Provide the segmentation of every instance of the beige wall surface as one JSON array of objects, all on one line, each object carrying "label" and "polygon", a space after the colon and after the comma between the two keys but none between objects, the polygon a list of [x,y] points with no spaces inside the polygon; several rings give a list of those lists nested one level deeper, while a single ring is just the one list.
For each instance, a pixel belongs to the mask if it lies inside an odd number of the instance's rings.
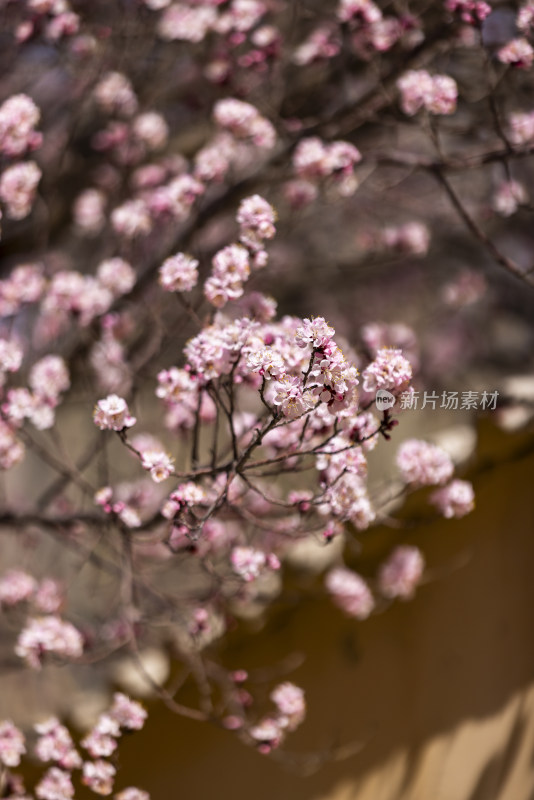
[{"label": "beige wall surface", "polygon": [[124,745],[121,758],[125,773],[151,791],[152,799],[187,798],[230,800],[532,800],[534,793],[534,457],[530,455],[482,472],[476,481],[477,510],[463,520],[420,525],[413,530],[376,529],[363,544],[362,558],[355,562],[364,574],[372,574],[374,562],[396,542],[416,543],[426,554],[429,579],[411,603],[398,603],[360,624],[345,617],[323,596],[320,581],[309,584],[309,592],[283,596],[262,631],[238,637],[223,656],[229,666],[251,668],[272,664],[295,652],[306,658],[288,677],[306,688],[310,713],[300,731],[288,738],[285,749],[296,756],[283,766],[244,747],[226,733],[175,717],[155,704],[146,730]]}]

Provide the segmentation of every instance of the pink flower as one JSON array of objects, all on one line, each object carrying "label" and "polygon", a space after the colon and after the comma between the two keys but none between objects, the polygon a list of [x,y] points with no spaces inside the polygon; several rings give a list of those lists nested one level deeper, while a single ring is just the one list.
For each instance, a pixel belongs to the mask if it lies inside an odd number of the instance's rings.
[{"label": "pink flower", "polygon": [[233,549],[231,555],[231,560],[234,571],[244,580],[249,582],[257,578],[268,561],[264,552],[260,550],[250,547],[240,546]]},{"label": "pink flower", "polygon": [[115,751],[118,745],[116,740],[121,734],[120,728],[118,722],[108,714],[101,714],[95,726],[92,730],[81,742],[81,746],[87,750],[93,758],[108,757]]},{"label": "pink flower", "polygon": [[267,748],[261,752],[268,752],[272,749],[278,746],[281,740],[283,733],[281,729],[280,720],[272,718],[265,718],[256,725],[249,729],[249,735],[261,745]]},{"label": "pink flower", "polygon": [[37,396],[53,402],[57,401],[59,395],[70,387],[70,379],[66,363],[62,357],[55,355],[49,355],[44,357],[35,363],[30,371],[29,378],[29,385]]},{"label": "pink flower", "polygon": [[68,659],[75,659],[81,656],[83,651],[83,639],[80,633],[72,624],[62,620],[56,616],[51,615],[43,617],[30,618],[26,626],[19,635],[15,650],[16,655],[26,660],[27,664],[34,669],[40,669],[42,660],[45,654],[50,653]]},{"label": "pink flower", "polygon": [[135,118],[132,127],[133,134],[151,151],[163,148],[167,143],[169,132],[168,126],[162,115],[155,112],[147,112]]},{"label": "pink flower", "polygon": [[313,398],[310,392],[304,392],[302,386],[302,382],[300,378],[294,376],[282,375],[274,384],[275,395],[273,401],[275,405],[280,407],[280,410],[284,416],[294,419],[312,408],[314,404]]},{"label": "pink flower", "polygon": [[50,614],[56,613],[61,607],[64,599],[63,595],[63,591],[60,584],[55,580],[51,578],[44,578],[38,585],[34,600],[36,608],[43,613]]},{"label": "pink flower", "polygon": [[132,426],[136,423],[136,418],[131,416],[125,399],[113,394],[97,402],[93,416],[95,424],[102,430],[108,429],[109,430],[121,431]]},{"label": "pink flower", "polygon": [[335,567],[326,575],[326,586],[336,604],[348,614],[362,620],[367,618],[371,613],[375,604],[372,594],[364,580],[356,573],[345,567]]},{"label": "pink flower", "polygon": [[153,480],[158,484],[170,476],[174,471],[173,463],[174,459],[163,451],[145,450],[142,455],[142,464],[143,468],[149,471]]},{"label": "pink flower", "polygon": [[149,233],[152,228],[152,221],[146,204],[141,198],[127,201],[120,206],[114,209],[111,215],[111,223],[116,233],[128,239],[132,239]]},{"label": "pink flower", "polygon": [[20,763],[21,756],[26,752],[24,735],[10,720],[0,721],[0,762],[7,767],[17,767]]},{"label": "pink flower", "polygon": [[147,717],[147,713],[141,704],[132,700],[122,693],[115,693],[113,697],[113,703],[108,715],[117,722],[121,728],[129,730],[141,730]]},{"label": "pink flower", "polygon": [[257,372],[263,377],[267,379],[276,378],[280,376],[284,371],[284,362],[279,353],[272,348],[264,348],[250,352],[247,358],[247,367],[252,372]]},{"label": "pink flower", "polygon": [[261,242],[265,239],[270,239],[274,237],[276,230],[274,225],[276,217],[274,209],[269,203],[260,196],[256,194],[243,200],[239,207],[237,215],[237,221],[240,226],[240,239],[243,244],[255,251],[261,247]]},{"label": "pink flower", "polygon": [[529,68],[532,64],[534,60],[534,50],[526,38],[517,38],[512,40],[502,47],[497,53],[497,57],[502,63],[511,64],[520,68]]},{"label": "pink flower", "polygon": [[199,262],[190,256],[183,253],[179,253],[166,260],[160,268],[159,273],[159,283],[166,291],[179,292],[191,291],[196,286],[198,279],[198,268]]},{"label": "pink flower", "polygon": [[306,704],[303,689],[290,682],[284,682],[276,687],[271,693],[270,697],[277,707],[281,718],[284,722],[283,727],[289,730],[293,730],[301,723],[305,716],[306,712]]},{"label": "pink flower", "polygon": [[87,786],[95,793],[106,796],[112,793],[114,779],[116,772],[116,768],[110,763],[102,760],[98,760],[93,762],[84,762],[83,769],[82,783]]},{"label": "pink flower", "polygon": [[37,589],[37,581],[30,575],[20,570],[9,570],[0,580],[0,605],[5,606],[13,606],[17,604],[32,599]]},{"label": "pink flower", "polygon": [[384,596],[390,599],[396,598],[407,599],[412,597],[416,587],[420,581],[424,568],[424,559],[418,547],[404,546],[398,546],[392,553],[386,562],[381,565],[378,576],[378,583],[380,591]]},{"label": "pink flower", "polygon": [[40,760],[44,762],[55,762],[64,769],[69,770],[80,768],[82,764],[82,759],[74,747],[73,741],[67,728],[61,724],[57,718],[52,717],[42,723],[36,724],[34,728],[39,737],[35,747],[35,753]]},{"label": "pink flower", "polygon": [[16,164],[6,169],[0,176],[0,198],[6,206],[7,217],[14,220],[20,220],[25,218],[30,214],[35,197],[38,184],[42,174],[40,169],[35,162],[29,161]]},{"label": "pink flower", "polygon": [[410,363],[403,355],[401,350],[392,348],[382,348],[375,359],[362,373],[364,391],[375,392],[380,389],[399,394],[407,388],[412,376],[412,368]]},{"label": "pink flower", "polygon": [[530,144],[534,138],[534,112],[516,112],[509,115],[509,128],[508,135],[512,144],[519,145]]},{"label": "pink flower", "polygon": [[412,70],[405,73],[396,83],[401,95],[401,109],[408,115],[414,115],[419,109],[423,107],[433,114],[452,114],[456,110],[457,92],[457,85],[453,79],[445,75],[438,75],[432,76],[424,70]]},{"label": "pink flower", "polygon": [[232,98],[217,101],[213,113],[215,121],[219,127],[228,130],[236,137],[240,139],[250,139],[257,147],[265,149],[272,149],[276,142],[276,132],[270,122],[259,113],[255,107],[248,103]]},{"label": "pink flower", "polygon": [[435,492],[431,495],[430,500],[446,518],[460,518],[471,512],[475,507],[473,486],[470,482],[456,479],[443,488]]},{"label": "pink flower", "polygon": [[303,325],[297,329],[295,336],[296,343],[299,347],[304,348],[310,346],[316,349],[324,347],[334,337],[335,330],[328,325],[323,317],[319,317],[309,319],[307,318],[303,320]]},{"label": "pink flower", "polygon": [[100,80],[93,93],[94,98],[102,110],[108,113],[118,113],[127,117],[132,116],[137,110],[138,103],[130,81],[124,74],[116,72],[109,72]]},{"label": "pink flower", "polygon": [[20,345],[16,342],[0,338],[0,372],[17,372],[22,364],[24,353]]},{"label": "pink flower", "polygon": [[161,38],[169,41],[178,40],[194,42],[201,42],[216,22],[217,17],[216,10],[206,5],[202,5],[194,7],[180,3],[173,3],[164,12],[158,23],[158,33]]},{"label": "pink flower", "polygon": [[92,235],[100,232],[104,226],[106,220],[105,216],[106,198],[102,191],[95,189],[87,189],[80,194],[76,199],[73,206],[73,214],[74,222],[81,232]]},{"label": "pink flower", "polygon": [[443,484],[452,476],[454,469],[453,463],[449,455],[439,447],[421,440],[409,439],[400,446],[397,453],[397,465],[405,482],[421,486]]},{"label": "pink flower", "polygon": [[150,797],[148,793],[135,787],[128,787],[115,795],[115,800],[150,800]]},{"label": "pink flower", "polygon": [[51,767],[45,774],[41,780],[37,785],[35,791],[36,795],[39,800],[68,800],[74,796],[74,787],[69,773],[56,767]]},{"label": "pink flower", "polygon": [[16,437],[11,427],[0,419],[0,469],[7,470],[15,466],[23,459],[25,451],[23,445]]},{"label": "pink flower", "polygon": [[96,276],[98,281],[116,297],[124,295],[131,291],[136,281],[136,275],[134,270],[130,264],[121,258],[114,258],[101,262],[98,267]]},{"label": "pink flower", "polygon": [[41,143],[42,136],[34,131],[40,119],[40,111],[31,98],[24,94],[10,96],[0,107],[0,152],[9,157],[19,157],[24,155],[26,151],[36,149]]}]

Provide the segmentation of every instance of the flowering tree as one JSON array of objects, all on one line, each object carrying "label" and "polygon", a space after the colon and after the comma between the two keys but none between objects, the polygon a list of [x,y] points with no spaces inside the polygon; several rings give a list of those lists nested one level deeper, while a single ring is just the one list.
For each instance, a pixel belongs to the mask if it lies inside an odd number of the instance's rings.
[{"label": "flowering tree", "polygon": [[[0,108],[0,192],[6,272],[0,283],[1,469],[22,477],[26,461],[47,466],[47,483],[29,494],[6,482],[2,527],[18,537],[15,564],[0,576],[1,613],[10,630],[8,656],[20,666],[39,671],[44,663],[109,662],[126,650],[160,699],[175,713],[223,726],[266,755],[305,719],[304,689],[286,680],[272,688],[270,711],[259,711],[244,670],[229,671],[204,654],[239,612],[271,594],[294,543],[319,542],[326,548],[385,520],[388,503],[422,486],[436,487],[429,500],[444,517],[462,517],[475,506],[472,485],[455,477],[453,459],[437,445],[412,437],[397,449],[398,482],[369,492],[367,454],[376,447],[391,448],[404,409],[412,407],[419,357],[414,334],[407,326],[368,321],[355,348],[321,316],[277,315],[277,303],[267,292],[271,262],[305,280],[291,247],[311,236],[305,257],[329,267],[329,246],[313,243],[314,220],[350,217],[352,260],[360,264],[424,258],[431,244],[433,218],[420,194],[445,199],[475,243],[479,258],[493,261],[520,285],[533,283],[531,267],[494,241],[498,218],[531,211],[526,186],[515,177],[516,164],[528,165],[534,149],[534,113],[527,104],[531,81],[534,4],[528,1],[512,11],[469,0],[400,3],[342,0],[335,4],[261,0],[78,2],[63,0],[1,1],[3,98]],[[49,800],[74,796],[73,774],[97,794],[113,793],[113,754],[122,731],[141,729],[146,713],[136,701],[118,694],[77,748],[68,730],[54,716],[36,726],[35,757],[52,765],[33,789],[33,797]],[[340,560],[325,573],[325,589],[345,613],[361,621],[395,599],[409,600],[424,575],[424,557],[417,548],[402,544],[389,555],[373,579],[365,579]],[[110,583],[106,620],[78,602],[56,576],[20,566],[28,535],[52,542],[59,560],[68,549],[106,575]],[[144,645],[163,642],[185,664],[199,691],[193,708],[146,672],[141,653]],[[28,797],[15,770],[27,749],[22,731],[9,719],[0,724],[2,797]],[[439,301],[446,314],[475,303],[487,286],[481,272],[466,268],[440,288]],[[415,203],[413,215],[381,213],[374,177],[382,174]],[[149,795],[132,786],[114,795],[121,800],[141,800]]]}]

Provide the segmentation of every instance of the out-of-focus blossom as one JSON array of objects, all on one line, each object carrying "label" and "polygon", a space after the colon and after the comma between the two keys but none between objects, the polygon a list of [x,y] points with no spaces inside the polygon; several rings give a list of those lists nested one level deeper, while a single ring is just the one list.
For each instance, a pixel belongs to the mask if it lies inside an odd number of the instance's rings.
[{"label": "out-of-focus blossom", "polygon": [[431,495],[430,500],[446,518],[460,518],[471,512],[474,508],[475,504],[475,497],[473,487],[471,483],[467,481],[456,479],[443,488],[438,490]]},{"label": "out-of-focus blossom", "polygon": [[424,560],[419,548],[411,546],[398,546],[391,554],[387,561],[381,565],[378,576],[378,584],[380,592],[389,599],[397,598],[408,599],[412,597],[416,587],[419,583],[424,569]]},{"label": "out-of-focus blossom", "polygon": [[371,592],[365,581],[356,573],[346,567],[335,567],[326,575],[326,586],[335,603],[348,614],[362,620],[367,618],[373,610],[375,603]]},{"label": "out-of-focus blossom", "polygon": [[397,453],[397,463],[404,481],[417,485],[436,485],[445,483],[452,475],[454,468],[453,462],[448,454],[439,447],[424,441],[415,439],[409,439],[400,446]]}]

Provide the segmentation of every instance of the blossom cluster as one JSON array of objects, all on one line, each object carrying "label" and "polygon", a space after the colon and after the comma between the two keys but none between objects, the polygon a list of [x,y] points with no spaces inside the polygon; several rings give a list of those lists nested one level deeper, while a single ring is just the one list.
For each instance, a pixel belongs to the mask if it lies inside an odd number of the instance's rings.
[{"label": "blossom cluster", "polygon": [[[118,692],[109,710],[101,714],[95,726],[81,742],[81,748],[89,754],[88,760],[77,750],[68,728],[55,717],[50,717],[34,725],[34,731],[37,737],[33,750],[38,760],[45,764],[51,764],[35,786],[35,797],[39,800],[55,800],[74,797],[73,771],[81,771],[80,781],[97,795],[107,796],[112,793],[117,767],[103,758],[110,757],[118,745],[118,740],[124,731],[134,731],[142,729],[147,715],[143,707],[137,702]],[[22,731],[10,720],[0,721],[0,764],[9,769],[19,766],[27,752],[26,739]],[[149,800],[149,794],[135,787],[130,787],[114,795],[121,800]],[[18,786],[19,791],[9,796],[30,797],[24,791],[21,777],[15,773],[7,773],[7,783],[12,782]]]}]

